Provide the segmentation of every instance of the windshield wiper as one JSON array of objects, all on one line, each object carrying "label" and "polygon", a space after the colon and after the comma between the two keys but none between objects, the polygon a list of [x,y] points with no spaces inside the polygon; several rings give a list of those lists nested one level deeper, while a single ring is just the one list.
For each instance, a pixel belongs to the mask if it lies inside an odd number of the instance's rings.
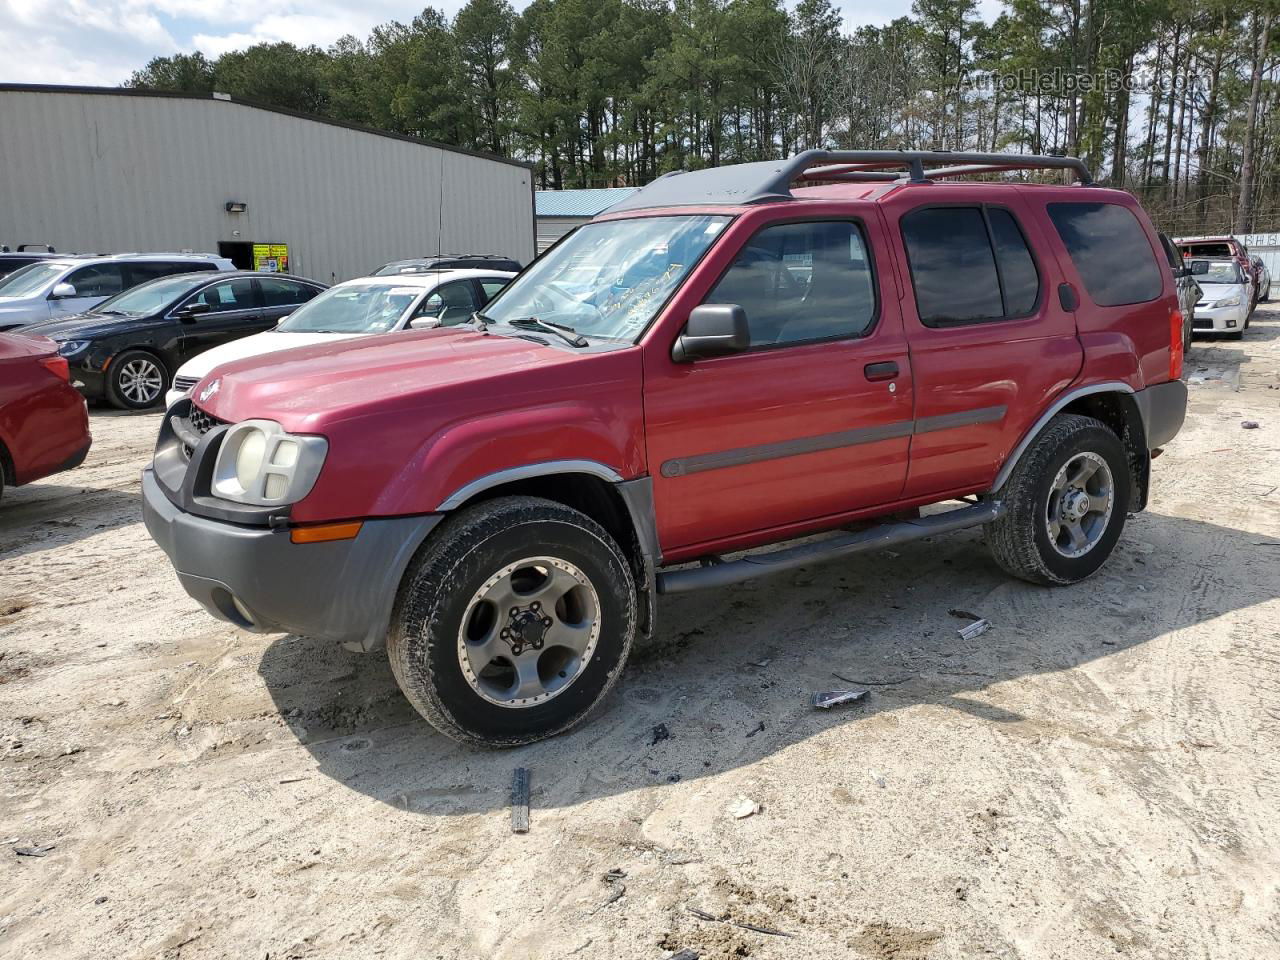
[{"label": "windshield wiper", "polygon": [[507,321],[510,326],[526,329],[532,329],[552,334],[560,338],[574,347],[585,347],[589,345],[588,340],[571,327],[557,323],[539,320],[536,316]]}]

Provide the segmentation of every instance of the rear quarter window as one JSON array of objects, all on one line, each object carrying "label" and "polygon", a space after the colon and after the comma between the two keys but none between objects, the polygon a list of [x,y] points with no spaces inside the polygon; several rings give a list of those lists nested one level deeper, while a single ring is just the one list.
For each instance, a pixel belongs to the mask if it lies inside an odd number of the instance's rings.
[{"label": "rear quarter window", "polygon": [[1160,297],[1163,287],[1163,277],[1145,233],[1134,214],[1124,206],[1104,202],[1048,203],[1048,213],[1092,300],[1099,306],[1117,306],[1147,302]]}]

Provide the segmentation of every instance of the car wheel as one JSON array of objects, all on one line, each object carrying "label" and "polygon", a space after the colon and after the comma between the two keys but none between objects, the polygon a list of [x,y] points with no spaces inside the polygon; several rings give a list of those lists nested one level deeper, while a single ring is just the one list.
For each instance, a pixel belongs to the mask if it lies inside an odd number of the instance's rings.
[{"label": "car wheel", "polygon": [[1007,508],[1002,518],[985,526],[987,542],[996,561],[1007,573],[1033,583],[1051,585],[1076,583],[1095,573],[1110,556],[1124,526],[1130,500],[1130,473],[1125,449],[1115,434],[1097,419],[1073,414],[1062,414],[1054,418],[1022,456],[1012,474],[997,495]]},{"label": "car wheel", "polygon": [[128,350],[113,359],[107,379],[107,396],[112,405],[125,410],[139,410],[151,408],[161,401],[168,386],[169,376],[164,363],[153,354],[142,350]]},{"label": "car wheel", "polygon": [[587,515],[556,502],[532,497],[505,497],[464,509],[440,525],[415,557],[401,585],[388,638],[389,659],[399,685],[419,713],[441,732],[464,743],[514,747],[555,735],[577,724],[605,697],[620,675],[637,628],[637,597],[629,563],[614,539]]}]

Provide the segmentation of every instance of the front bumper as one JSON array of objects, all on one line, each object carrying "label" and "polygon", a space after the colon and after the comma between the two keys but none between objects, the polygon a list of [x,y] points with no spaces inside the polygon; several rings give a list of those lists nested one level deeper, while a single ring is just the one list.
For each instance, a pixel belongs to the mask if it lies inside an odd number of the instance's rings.
[{"label": "front bumper", "polygon": [[1238,332],[1243,330],[1245,321],[1249,313],[1249,304],[1242,301],[1241,305],[1208,309],[1197,306],[1194,311],[1192,325],[1193,331],[1212,332]]},{"label": "front bumper", "polygon": [[142,475],[144,521],[151,536],[169,557],[185,590],[215,617],[256,632],[288,632],[329,639],[369,651],[381,645],[385,637],[399,583],[414,553],[442,517],[433,515],[367,520],[355,539],[294,545],[287,528],[252,526],[211,519],[183,511],[167,497],[149,466]]}]

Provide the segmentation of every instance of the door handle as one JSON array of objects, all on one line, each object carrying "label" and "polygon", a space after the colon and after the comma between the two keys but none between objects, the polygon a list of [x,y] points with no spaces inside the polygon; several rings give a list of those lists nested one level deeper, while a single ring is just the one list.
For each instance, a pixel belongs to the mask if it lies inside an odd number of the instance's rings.
[{"label": "door handle", "polygon": [[891,380],[899,375],[899,367],[895,360],[868,364],[863,368],[867,380],[873,382]]}]

